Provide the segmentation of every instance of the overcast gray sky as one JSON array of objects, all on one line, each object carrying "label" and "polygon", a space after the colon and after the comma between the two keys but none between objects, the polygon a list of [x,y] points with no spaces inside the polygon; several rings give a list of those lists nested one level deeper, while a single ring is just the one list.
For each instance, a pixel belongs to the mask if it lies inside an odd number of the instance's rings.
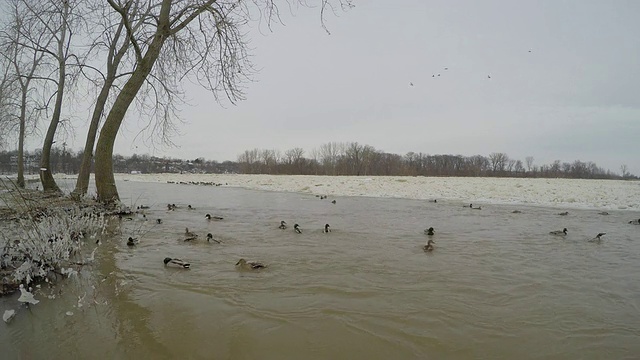
[{"label": "overcast gray sky", "polygon": [[[129,155],[133,152],[192,159],[235,160],[244,149],[263,148],[285,150],[298,146],[308,150],[330,141],[357,141],[391,153],[405,154],[410,151],[437,154],[487,155],[492,152],[503,152],[518,160],[533,155],[536,164],[574,160],[591,161],[619,173],[621,164],[627,164],[630,171],[640,176],[640,1],[495,1],[355,0],[356,7],[338,16],[328,15],[329,36],[320,26],[318,9],[298,8],[291,12],[281,7],[284,26],[275,25],[272,33],[254,23],[249,31],[254,65],[260,69],[255,82],[247,84],[246,100],[234,105],[219,106],[208,93],[194,86],[186,86],[192,107],[183,108],[182,115],[187,122],[181,129],[182,135],[174,138],[177,148],[148,149],[133,141],[138,127],[130,121],[118,137],[115,153]],[[79,149],[84,142],[84,127],[80,124],[72,148]]]}]

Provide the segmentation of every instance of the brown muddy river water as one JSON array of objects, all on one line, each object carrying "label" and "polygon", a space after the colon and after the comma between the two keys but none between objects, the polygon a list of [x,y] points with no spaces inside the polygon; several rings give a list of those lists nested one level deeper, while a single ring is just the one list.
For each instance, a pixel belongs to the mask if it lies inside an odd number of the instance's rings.
[{"label": "brown muddy river water", "polygon": [[[16,296],[0,298],[0,311],[17,308],[18,314],[10,324],[0,323],[1,359],[349,359],[640,359],[640,226],[626,224],[639,214],[628,211],[611,211],[609,216],[598,215],[598,210],[569,210],[569,216],[556,216],[562,209],[487,205],[480,211],[462,207],[462,203],[363,197],[341,197],[322,200],[312,195],[256,191],[227,187],[193,186],[153,183],[120,182],[119,187],[124,203],[151,205],[144,220],[123,221],[122,234],[100,245],[94,265],[80,277],[65,280],[59,288],[35,290],[39,305],[18,308]],[[259,272],[237,271],[234,265],[241,258],[262,261],[270,266]],[[193,264],[190,270],[166,268],[161,260],[166,257],[178,257]],[[435,251],[427,254],[421,249],[427,239],[422,230],[434,226]],[[185,227],[201,236],[190,244],[182,241]],[[138,236],[141,242],[132,249],[124,241],[130,235]],[[566,238],[549,235],[548,231],[569,228]],[[607,232],[601,243],[587,242],[599,232]],[[209,231],[223,244],[207,243],[205,236]],[[220,221],[206,221],[206,214],[225,217]],[[167,212],[166,203],[176,203],[180,209]],[[331,224],[332,233],[321,232],[325,223]],[[277,229],[281,219],[290,226],[285,230]],[[296,234],[291,227],[299,223],[303,234]]]}]

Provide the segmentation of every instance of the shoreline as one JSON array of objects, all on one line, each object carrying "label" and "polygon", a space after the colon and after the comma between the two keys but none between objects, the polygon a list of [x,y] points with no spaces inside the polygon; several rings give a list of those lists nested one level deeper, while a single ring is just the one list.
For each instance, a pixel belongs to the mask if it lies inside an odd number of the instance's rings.
[{"label": "shoreline", "polygon": [[614,210],[640,210],[640,183],[621,180],[551,179],[509,178],[426,177],[407,177],[397,176],[381,177],[347,176],[285,175],[204,174],[115,174],[116,180],[166,183],[170,182],[221,183],[225,186],[239,187],[256,190],[292,192],[314,195],[345,196],[360,196],[425,200],[434,199],[466,203],[516,205],[536,205],[567,208],[584,208]]},{"label": "shoreline", "polygon": [[[225,186],[267,191],[292,192],[313,195],[344,196],[359,196],[424,200],[460,201],[462,203],[537,206],[559,208],[640,211],[640,182],[623,180],[570,179],[554,178],[440,177],[378,176],[274,175],[246,174],[180,174],[172,173],[150,174],[129,174],[119,173],[114,175],[116,180],[161,183],[175,183],[181,185],[220,183]],[[75,179],[76,175],[55,174],[55,179]]]}]

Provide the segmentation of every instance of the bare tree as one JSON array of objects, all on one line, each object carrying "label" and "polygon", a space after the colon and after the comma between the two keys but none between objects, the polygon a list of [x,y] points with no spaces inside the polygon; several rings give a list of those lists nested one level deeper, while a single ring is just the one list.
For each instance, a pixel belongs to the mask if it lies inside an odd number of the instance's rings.
[{"label": "bare tree", "polygon": [[515,174],[520,174],[524,172],[524,168],[523,164],[521,160],[517,160],[515,163],[514,170],[517,173]]},{"label": "bare tree", "polygon": [[561,161],[559,160],[554,160],[554,162],[548,167],[548,171],[550,172],[552,176],[557,177],[560,175],[561,171]]},{"label": "bare tree", "polygon": [[310,169],[310,174],[318,175],[320,152],[318,148],[314,148],[310,151],[311,159],[311,163],[313,167],[314,168]]},{"label": "bare tree", "polygon": [[[156,115],[161,121],[157,128],[165,140],[171,127],[170,119],[176,115],[174,105],[179,93],[177,89],[179,80],[190,76],[215,94],[222,93],[232,102],[242,99],[243,95],[240,83],[249,67],[241,26],[246,23],[250,5],[239,2],[223,2],[212,0],[160,0],[156,3],[140,0],[107,0],[111,8],[120,15],[135,55],[135,67],[119,93],[101,129],[96,148],[95,163],[97,194],[100,201],[110,202],[119,200],[113,172],[113,147],[120,126],[128,110],[145,83],[148,84],[146,90],[156,97],[160,110]],[[269,1],[252,3],[262,4],[268,13],[277,12],[277,8]],[[132,25],[142,17],[139,28]]]},{"label": "bare tree", "polygon": [[489,167],[489,160],[485,157],[481,155],[475,155],[470,158],[471,174],[473,176],[481,176],[485,174]]},{"label": "bare tree", "polygon": [[629,177],[628,168],[626,164],[622,164],[620,168],[621,172],[621,176],[624,178],[625,178]]},{"label": "bare tree", "polygon": [[[154,2],[146,0],[107,0],[111,8],[121,16],[135,55],[135,67],[116,98],[101,129],[96,147],[95,166],[97,194],[100,201],[110,202],[119,200],[113,172],[113,148],[118,131],[130,106],[141,91],[156,99],[154,108],[160,108],[155,117],[160,121],[151,127],[164,140],[168,140],[168,134],[173,129],[171,119],[176,117],[174,103],[180,99],[179,82],[187,77],[197,82],[216,96],[222,94],[233,103],[244,98],[240,83],[251,69],[246,54],[246,42],[241,28],[257,10],[268,23],[279,18],[278,8],[273,0],[237,1],[223,2],[215,0],[158,0]],[[320,4],[320,14],[321,24],[326,9],[334,10],[331,0],[317,0]],[[343,7],[352,7],[351,0],[334,0]],[[138,29],[132,25],[139,18],[145,18]],[[139,9],[134,16],[131,9]],[[141,88],[146,84],[146,90]]]},{"label": "bare tree", "polygon": [[[75,24],[80,17],[74,11],[77,7],[77,0],[49,0],[45,1],[31,0],[19,0],[26,11],[20,16],[23,21],[39,23],[39,27],[46,36],[43,44],[41,34],[27,33],[21,33],[22,42],[18,45],[35,49],[51,59],[51,67],[52,73],[56,73],[57,77],[45,77],[55,84],[55,89],[49,99],[54,101],[52,115],[43,145],[40,167],[40,177],[44,191],[61,192],[54,179],[50,163],[51,149],[57,129],[61,119],[63,100],[67,86],[67,65],[73,58],[71,42]],[[48,101],[46,105],[49,108]]]},{"label": "bare tree", "polygon": [[383,153],[377,153],[379,154],[376,168],[373,170],[375,174],[386,175],[384,176],[402,175],[406,175],[404,166],[403,161],[403,157],[397,154]]},{"label": "bare tree", "polygon": [[[43,59],[46,53],[40,50],[49,46],[53,40],[52,36],[45,31],[41,20],[33,16],[29,16],[31,11],[29,4],[21,0],[13,0],[7,3],[10,10],[8,22],[0,34],[1,54],[7,65],[6,71],[10,70],[16,89],[6,96],[11,96],[11,108],[9,117],[17,120],[18,132],[17,177],[17,184],[20,188],[25,186],[24,173],[24,145],[26,134],[27,123],[30,118],[34,121],[38,116],[38,108],[43,105],[36,104],[32,80],[42,79],[36,72],[43,66]],[[2,84],[4,89],[6,84]]]},{"label": "bare tree", "polygon": [[372,173],[375,166],[377,162],[381,160],[381,153],[377,152],[373,146],[369,145],[363,145],[362,150],[362,164],[361,169],[362,175],[368,175]]},{"label": "bare tree", "polygon": [[275,173],[280,156],[278,151],[274,149],[265,149],[261,151],[260,156],[262,163],[262,173]]},{"label": "bare tree", "polygon": [[[5,57],[0,57],[0,67],[3,71],[0,75],[0,148],[4,145],[6,137],[10,133],[11,123],[10,119],[12,116],[11,111],[12,96],[16,91],[16,79],[14,75],[10,70],[9,63]],[[24,179],[23,183],[22,187],[24,187]]]},{"label": "bare tree", "polygon": [[296,173],[300,174],[301,173],[304,160],[304,149],[297,147],[287,150],[284,154],[284,158],[288,166],[288,173]]},{"label": "bare tree", "polygon": [[533,156],[527,156],[525,159],[526,164],[528,173],[529,172],[531,172],[533,168],[534,158]]},{"label": "bare tree", "polygon": [[[93,111],[88,131],[81,165],[73,194],[78,197],[86,194],[88,189],[95,142],[99,126],[111,91],[118,77],[123,76],[119,71],[120,65],[130,47],[131,42],[127,39],[124,20],[105,9],[102,1],[97,0],[90,4],[87,8],[95,14],[91,18],[95,21],[94,26],[101,29],[99,36],[91,45],[91,49],[106,56],[105,72],[85,64],[81,64],[84,73],[91,71],[96,71],[100,78],[91,82],[100,88]],[[130,9],[126,6],[133,6],[132,1],[125,5],[125,9],[135,15],[136,9]],[[140,26],[142,17],[132,25],[134,29]],[[117,24],[114,28],[113,24]]]},{"label": "bare tree", "polygon": [[356,142],[351,142],[346,145],[345,158],[347,170],[349,175],[360,175],[363,169],[364,159],[364,146]]},{"label": "bare tree", "polygon": [[509,160],[509,158],[507,154],[503,153],[492,153],[489,155],[489,159],[491,163],[492,171],[495,173],[500,173],[504,172],[505,168],[506,167]]},{"label": "bare tree", "polygon": [[252,174],[259,173],[259,156],[260,150],[256,148],[252,150],[247,150],[238,156],[238,163],[240,164],[240,168],[243,173]]},{"label": "bare tree", "polygon": [[325,175],[336,175],[336,165],[339,157],[343,152],[343,146],[335,142],[330,142],[321,145],[319,150],[320,154],[320,159],[321,163],[325,170]]},{"label": "bare tree", "polygon": [[417,170],[418,168],[417,164],[419,164],[417,155],[413,152],[409,152],[404,156],[404,160],[407,166],[407,169],[408,175],[415,175],[419,172]]}]

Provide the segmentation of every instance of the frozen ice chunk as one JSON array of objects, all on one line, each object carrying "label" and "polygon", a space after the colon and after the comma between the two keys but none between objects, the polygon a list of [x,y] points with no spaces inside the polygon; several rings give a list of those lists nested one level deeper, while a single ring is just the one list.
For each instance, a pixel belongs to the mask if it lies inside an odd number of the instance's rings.
[{"label": "frozen ice chunk", "polygon": [[35,304],[40,303],[38,302],[40,301],[35,299],[33,294],[24,288],[24,287],[21,283],[20,288],[21,294],[17,301],[25,303]]},{"label": "frozen ice chunk", "polygon": [[12,320],[16,313],[15,310],[5,310],[4,314],[3,315],[3,320],[5,323],[9,323]]}]

